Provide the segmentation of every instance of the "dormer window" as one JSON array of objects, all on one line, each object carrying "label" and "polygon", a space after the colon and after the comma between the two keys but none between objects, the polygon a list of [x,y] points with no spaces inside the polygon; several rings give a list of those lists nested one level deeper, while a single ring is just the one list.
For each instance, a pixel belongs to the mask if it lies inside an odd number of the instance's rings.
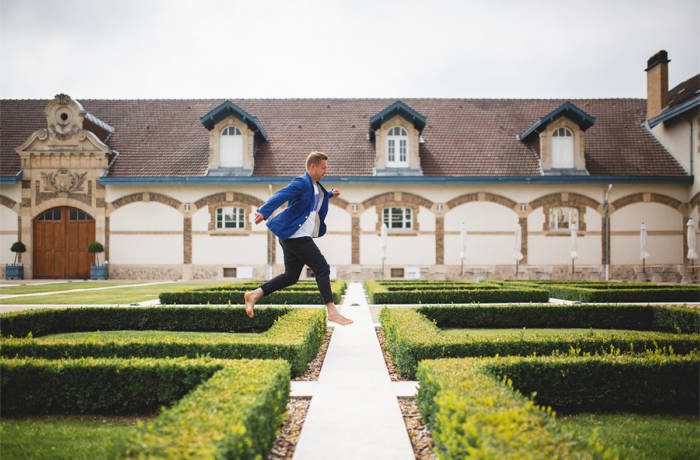
[{"label": "dormer window", "polygon": [[403,128],[397,125],[396,127],[390,128],[387,135],[387,167],[404,167],[408,166],[408,132]]},{"label": "dormer window", "polygon": [[234,126],[228,126],[221,132],[220,149],[220,167],[241,167],[243,158],[243,137],[241,131]]},{"label": "dormer window", "polygon": [[561,127],[554,130],[551,140],[552,162],[552,168],[574,168],[574,140],[573,133],[567,128]]}]

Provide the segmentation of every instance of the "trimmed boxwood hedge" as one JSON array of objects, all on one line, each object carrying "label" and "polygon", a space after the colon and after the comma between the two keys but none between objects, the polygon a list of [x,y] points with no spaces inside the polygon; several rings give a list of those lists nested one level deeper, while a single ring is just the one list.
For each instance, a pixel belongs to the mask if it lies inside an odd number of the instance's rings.
[{"label": "trimmed boxwood hedge", "polygon": [[288,363],[281,360],[147,359],[104,359],[84,358],[76,360],[0,359],[0,375],[3,415],[52,414],[138,414],[151,413],[164,405],[174,404],[145,426],[129,442],[124,455],[130,458],[266,458],[283,416],[288,398],[290,376]]},{"label": "trimmed boxwood hedge", "polygon": [[399,304],[440,303],[446,304],[459,303],[467,303],[524,302],[548,302],[549,294],[545,289],[526,287],[518,287],[514,288],[500,287],[488,284],[480,285],[474,283],[468,288],[464,288],[457,284],[452,288],[436,289],[430,288],[426,289],[420,288],[410,290],[394,289],[383,282],[379,282],[370,280],[365,282],[369,300],[373,304]]},{"label": "trimmed boxwood hedge", "polygon": [[547,289],[550,297],[555,298],[575,301],[596,302],[700,302],[700,286],[645,283],[601,282],[573,280],[548,280],[546,281],[511,281],[501,282],[504,287],[526,286]]},{"label": "trimmed boxwood hedge", "polygon": [[[273,359],[280,358],[289,361],[294,376],[302,374],[311,360],[317,355],[326,330],[326,313],[324,309],[267,307],[258,309],[254,319],[248,319],[242,308],[210,307],[174,307],[94,308],[90,307],[43,310],[31,310],[0,315],[3,336],[19,336],[25,338],[3,338],[0,342],[0,357],[38,357],[54,359],[73,357],[152,357],[159,358],[183,356],[192,358],[203,356],[232,359],[245,358]],[[218,332],[255,330],[255,324],[262,332],[255,337],[240,337],[233,333],[230,338],[191,338],[165,337],[143,338],[113,338],[107,341],[84,339],[55,339],[39,337],[54,333],[105,330],[177,330]],[[31,332],[31,337],[24,336]]]},{"label": "trimmed boxwood hedge", "polygon": [[697,356],[673,357],[653,356],[642,357],[620,356],[592,357],[569,357],[440,359],[423,361],[418,369],[419,387],[416,400],[420,411],[431,430],[436,452],[439,458],[607,458],[617,458],[614,448],[603,446],[596,438],[582,439],[561,427],[549,408],[540,407],[513,388],[530,381],[537,397],[569,408],[575,400],[575,407],[600,410],[615,406],[634,411],[657,396],[661,397],[657,410],[697,407],[699,361]]},{"label": "trimmed boxwood hedge", "polygon": [[[544,337],[492,338],[457,336],[443,333],[436,323],[430,320],[426,315],[436,318],[453,327],[573,327],[577,317],[587,319],[587,327],[608,328],[618,323],[626,317],[633,318],[638,312],[641,318],[631,321],[633,325],[641,329],[649,324],[646,312],[638,306],[613,315],[609,309],[601,308],[598,323],[594,322],[596,315],[593,305],[587,311],[576,305],[542,305],[518,307],[482,306],[438,307],[415,309],[383,309],[380,314],[380,321],[384,330],[389,352],[398,372],[404,377],[413,378],[420,360],[452,357],[501,356],[514,355],[525,356],[534,354],[545,355],[568,352],[572,349],[585,353],[604,353],[612,348],[627,353],[670,348],[681,354],[700,349],[700,334],[674,334],[666,332],[640,332],[628,331],[623,334],[614,334],[592,331],[590,336],[574,337],[564,334]],[[697,319],[693,310],[685,316],[672,309],[675,319]],[[691,330],[697,324],[692,322],[678,327],[682,330]],[[519,323],[509,319],[509,311],[524,321]],[[525,308],[530,315],[515,313],[516,308]],[[472,323],[459,321],[455,318],[480,319]],[[660,325],[652,319],[650,329]],[[664,309],[659,307],[647,307],[655,311]],[[537,317],[549,315],[545,321]],[[455,316],[448,322],[450,312]],[[465,309],[460,317],[459,309]],[[554,320],[562,316],[562,322]],[[504,318],[502,322],[497,321],[499,317]],[[670,322],[662,326],[668,327]]]},{"label": "trimmed boxwood hedge", "polygon": [[[259,284],[252,284],[248,286],[241,286],[241,284],[233,284],[229,286],[216,286],[209,288],[200,288],[178,292],[161,292],[159,296],[161,305],[172,305],[176,304],[187,305],[227,304],[240,305],[244,303],[244,292],[257,288]],[[311,304],[323,304],[323,300],[316,285],[306,285],[287,288],[264,296],[256,303],[260,305]],[[343,281],[333,281],[331,285],[334,303],[339,304],[347,284]]]}]

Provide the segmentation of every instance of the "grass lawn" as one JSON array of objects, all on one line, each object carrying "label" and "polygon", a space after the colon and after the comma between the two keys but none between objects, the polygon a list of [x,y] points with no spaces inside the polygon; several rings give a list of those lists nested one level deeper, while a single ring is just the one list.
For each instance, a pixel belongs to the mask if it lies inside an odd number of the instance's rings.
[{"label": "grass lawn", "polygon": [[658,332],[648,331],[639,331],[611,329],[567,328],[510,328],[506,329],[442,329],[443,333],[448,336],[494,339],[495,338],[511,339],[516,338],[533,338],[538,337],[565,336],[573,338],[599,337],[603,336],[607,337],[612,335],[623,338],[638,338],[646,333],[651,334],[658,334]]},{"label": "grass lawn", "polygon": [[15,298],[0,299],[0,304],[29,304],[33,305],[40,304],[127,304],[158,299],[159,294],[165,291],[176,292],[204,286],[212,283],[202,282],[174,282],[144,286],[126,287],[114,289],[87,291],[41,296],[31,296]]},{"label": "grass lawn", "polygon": [[620,414],[582,414],[560,417],[559,422],[583,437],[588,438],[594,429],[598,428],[598,436],[604,445],[617,448],[622,458],[655,460],[664,459],[698,459],[700,450],[700,419],[695,416],[658,415],[622,413]]},{"label": "grass lawn", "polygon": [[78,416],[38,416],[36,417],[8,418],[0,419],[0,450],[3,460],[18,459],[66,459],[79,460],[110,459],[117,458],[127,439],[137,431],[137,421],[145,418],[127,417]]},{"label": "grass lawn", "polygon": [[27,285],[19,285],[0,287],[0,294],[4,295],[17,294],[26,294],[47,292],[60,291],[75,289],[83,289],[135,284],[139,282],[111,282],[77,281],[75,282],[60,282],[43,284]]},{"label": "grass lawn", "polygon": [[108,341],[112,339],[134,338],[138,339],[163,338],[197,339],[204,338],[215,340],[235,337],[238,338],[252,338],[259,337],[260,333],[238,333],[216,332],[165,331],[154,330],[116,330],[112,331],[102,331],[78,332],[55,334],[35,338],[40,341],[49,341],[53,339],[89,339],[103,341]]}]

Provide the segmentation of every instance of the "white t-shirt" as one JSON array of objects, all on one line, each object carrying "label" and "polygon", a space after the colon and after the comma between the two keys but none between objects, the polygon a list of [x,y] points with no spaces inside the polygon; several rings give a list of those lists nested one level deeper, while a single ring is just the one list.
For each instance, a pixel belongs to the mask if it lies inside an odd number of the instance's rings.
[{"label": "white t-shirt", "polygon": [[318,212],[320,209],[322,202],[320,198],[319,189],[318,185],[314,182],[313,184],[314,188],[314,205],[307,219],[301,226],[290,238],[311,237],[317,237],[320,225],[320,221],[318,217]]}]

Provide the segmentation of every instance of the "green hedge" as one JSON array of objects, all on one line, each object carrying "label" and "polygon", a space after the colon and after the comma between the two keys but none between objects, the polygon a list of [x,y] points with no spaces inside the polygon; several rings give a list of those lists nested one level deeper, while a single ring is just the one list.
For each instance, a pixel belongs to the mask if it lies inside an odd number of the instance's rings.
[{"label": "green hedge", "polygon": [[576,301],[595,302],[696,302],[700,301],[700,288],[696,287],[689,287],[681,286],[669,288],[625,288],[619,289],[607,287],[603,288],[575,287],[554,285],[555,286],[542,286],[549,292],[549,296],[553,298],[563,299]]},{"label": "green hedge", "polygon": [[524,382],[532,382],[534,390],[524,389],[525,394],[536,391],[536,398],[555,402],[566,407],[576,400],[579,408],[608,409],[608,401],[630,410],[638,409],[655,396],[661,397],[656,409],[667,410],[697,408],[699,359],[695,356],[674,357],[652,356],[641,357],[619,356],[563,358],[559,357],[424,360],[418,369],[419,387],[416,400],[421,413],[431,430],[436,452],[440,459],[465,458],[617,458],[614,448],[607,448],[595,438],[581,439],[561,427],[549,408],[540,407],[517,391]]},{"label": "green hedge", "polygon": [[[259,285],[252,285],[247,288],[236,285],[229,286],[216,286],[212,288],[201,288],[178,292],[164,292],[159,295],[160,303],[164,305],[184,304],[189,305],[218,304],[227,304],[240,305],[244,303],[244,292],[254,289]],[[323,300],[316,286],[302,286],[295,289],[285,289],[274,292],[261,298],[257,303],[261,305],[272,304],[282,305],[287,304],[322,304]],[[333,281],[331,285],[334,303],[339,304],[347,284],[343,281]]]},{"label": "green hedge", "polygon": [[[153,329],[160,317],[168,326],[166,330],[198,330],[186,324],[196,316],[205,331],[222,331],[237,330],[233,324],[246,318],[243,310],[223,307],[148,307],[116,308],[71,308],[56,310],[36,310],[0,315],[0,322],[3,326],[3,334],[24,335],[30,331],[33,337],[17,338],[5,338],[0,341],[0,357],[32,357],[53,359],[87,357],[147,357],[162,358],[183,356],[193,358],[201,356],[230,359],[247,358],[271,359],[282,358],[290,363],[293,375],[302,375],[308,364],[317,354],[326,331],[326,314],[323,309],[283,308],[268,307],[258,309],[255,320],[263,324],[275,319],[270,328],[254,337],[240,337],[233,333],[230,338],[204,338],[188,339],[173,337],[135,338],[116,338],[105,341],[82,339],[56,339],[36,337],[52,333],[93,330]],[[108,327],[88,328],[78,322],[82,318],[92,326],[100,323]],[[51,318],[62,327],[49,327]],[[137,322],[141,315],[149,320],[142,323]]]},{"label": "green hedge", "polygon": [[86,358],[77,360],[46,360],[20,359],[0,360],[3,415],[96,413],[101,414],[137,414],[150,413],[163,405],[174,404],[145,426],[129,442],[125,456],[131,458],[266,458],[284,414],[289,392],[289,364],[280,360],[244,360],[240,361],[201,359],[98,359]]},{"label": "green hedge", "polygon": [[391,291],[380,282],[366,280],[365,285],[370,303],[375,304],[404,304],[437,303],[449,304],[454,303],[474,303],[481,302],[485,303],[506,302],[546,302],[550,299],[546,290],[525,287],[521,288],[495,288],[490,285],[485,285],[479,288],[469,289],[458,288],[437,290],[431,289],[401,290]]},{"label": "green hedge", "polygon": [[532,304],[530,305],[482,305],[452,306],[433,306],[419,307],[417,311],[436,323],[439,328],[588,328],[613,329],[648,330],[667,332],[700,333],[700,310],[670,306],[628,305],[590,305]]},{"label": "green hedge", "polygon": [[[442,332],[436,324],[415,309],[394,309],[384,308],[380,314],[380,321],[384,330],[387,342],[387,347],[398,372],[404,377],[413,378],[420,360],[452,357],[505,356],[512,355],[525,356],[534,354],[547,355],[558,353],[567,353],[572,349],[585,353],[604,353],[613,348],[628,353],[669,347],[679,353],[686,353],[700,349],[700,334],[673,334],[665,332],[644,332],[626,331],[622,333],[607,333],[603,331],[591,331],[590,336],[572,337],[565,334],[543,337],[522,337],[514,338],[496,337],[490,338],[448,335]],[[466,306],[461,308],[482,309],[485,317],[494,314],[485,309],[497,308],[490,306]],[[561,312],[568,308],[576,310],[580,306],[540,306]],[[474,310],[467,314],[476,317],[482,313]],[[504,316],[508,313],[508,309],[499,309]],[[490,320],[490,327],[500,326]],[[551,322],[548,327],[561,326]],[[504,327],[509,327],[514,324],[505,323]],[[608,319],[601,319],[604,325]]]}]

